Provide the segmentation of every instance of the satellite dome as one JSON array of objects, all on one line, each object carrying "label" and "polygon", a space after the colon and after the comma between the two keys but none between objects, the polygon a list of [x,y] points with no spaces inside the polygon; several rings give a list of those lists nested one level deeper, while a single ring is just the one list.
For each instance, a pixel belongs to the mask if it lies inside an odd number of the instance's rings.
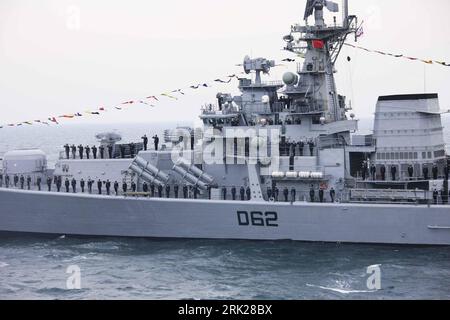
[{"label": "satellite dome", "polygon": [[103,132],[105,133],[100,133],[96,135],[96,138],[102,142],[102,143],[106,143],[110,144],[115,143],[122,140],[122,138],[120,134],[113,132]]},{"label": "satellite dome", "polygon": [[289,86],[291,86],[297,84],[299,79],[298,80],[298,75],[295,74],[291,72],[288,72],[284,74],[282,79],[285,84]]}]

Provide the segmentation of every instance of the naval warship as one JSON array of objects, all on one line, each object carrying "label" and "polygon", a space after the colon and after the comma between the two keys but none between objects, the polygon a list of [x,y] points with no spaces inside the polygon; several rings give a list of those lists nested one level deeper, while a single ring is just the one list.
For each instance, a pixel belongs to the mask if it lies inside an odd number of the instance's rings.
[{"label": "naval warship", "polygon": [[[92,236],[274,240],[286,240],[319,242],[430,245],[450,245],[450,214],[448,182],[449,161],[444,142],[438,94],[404,94],[378,97],[373,133],[369,135],[358,134],[358,122],[344,96],[338,93],[335,80],[335,64],[347,39],[358,34],[358,17],[349,14],[347,1],[343,1],[341,9],[335,2],[321,0],[307,0],[303,23],[293,25],[285,38],[286,49],[304,58],[294,71],[283,74],[282,81],[265,82],[261,80],[276,63],[270,59],[245,57],[243,64],[244,73],[255,75],[239,78],[239,96],[218,92],[216,102],[201,108],[202,127],[167,129],[161,139],[155,136],[151,148],[147,148],[148,138],[138,142],[123,143],[119,135],[107,132],[98,135],[99,146],[92,149],[65,145],[54,168],[47,165],[47,155],[39,150],[13,150],[4,154],[0,179],[0,231],[7,232]],[[327,24],[324,17],[325,10],[341,13],[343,18]]]}]

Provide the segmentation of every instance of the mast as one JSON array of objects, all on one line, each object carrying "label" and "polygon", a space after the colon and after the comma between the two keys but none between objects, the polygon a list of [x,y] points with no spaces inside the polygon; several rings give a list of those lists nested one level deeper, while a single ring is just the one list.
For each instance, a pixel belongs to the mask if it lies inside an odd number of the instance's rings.
[{"label": "mast", "polygon": [[[345,101],[338,95],[334,77],[336,61],[348,35],[356,32],[357,21],[355,16],[348,16],[348,0],[343,0],[343,21],[329,26],[324,22],[324,9],[334,13],[339,12],[339,4],[326,0],[307,0],[304,17],[305,25],[297,24],[292,26],[290,35],[283,37],[287,43],[286,50],[293,52],[305,59],[303,65],[298,71],[298,83],[288,85],[287,92],[293,99],[294,104],[302,113],[319,114],[328,122],[339,121],[345,119]],[[314,25],[309,27],[308,22],[309,16],[314,16]]]},{"label": "mast", "polygon": [[349,17],[348,8],[348,0],[343,0],[343,11],[342,9],[343,15],[343,19],[344,27],[348,28],[348,15]]}]

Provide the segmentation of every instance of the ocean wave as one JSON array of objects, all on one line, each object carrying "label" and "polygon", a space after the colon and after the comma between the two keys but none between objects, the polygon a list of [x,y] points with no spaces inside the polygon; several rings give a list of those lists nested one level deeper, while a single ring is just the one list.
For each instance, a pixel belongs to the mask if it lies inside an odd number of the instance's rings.
[{"label": "ocean wave", "polygon": [[374,290],[354,290],[350,289],[336,288],[321,286],[309,284],[305,284],[309,287],[320,288],[318,289],[326,290],[343,294],[348,294],[367,293],[374,293],[378,291]]},{"label": "ocean wave", "polygon": [[115,242],[107,241],[109,242],[104,242],[98,241],[100,242],[91,242],[73,246],[75,248],[82,249],[101,250],[109,251],[110,250],[118,250],[121,248],[119,244],[120,243]]},{"label": "ocean wave", "polygon": [[44,287],[46,288],[42,288],[35,290],[35,293],[48,295],[53,296],[60,298],[61,296],[62,295],[67,296],[74,295],[78,295],[86,292],[90,290],[88,288],[84,288],[76,290],[72,290],[64,288],[56,287]]},{"label": "ocean wave", "polygon": [[62,262],[70,262],[88,260],[103,260],[103,257],[100,256],[96,253],[92,252],[85,255],[77,255],[67,259],[62,260]]}]

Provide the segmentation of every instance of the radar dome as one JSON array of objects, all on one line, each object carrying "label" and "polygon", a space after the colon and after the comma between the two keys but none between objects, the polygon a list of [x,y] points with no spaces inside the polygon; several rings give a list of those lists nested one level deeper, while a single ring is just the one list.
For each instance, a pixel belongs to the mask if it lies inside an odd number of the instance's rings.
[{"label": "radar dome", "polygon": [[284,74],[282,79],[285,84],[289,86],[291,86],[297,84],[298,80],[298,75],[295,74],[291,72],[288,72]]},{"label": "radar dome", "polygon": [[262,103],[269,103],[270,101],[270,97],[267,95],[262,96],[262,100],[261,98]]}]

